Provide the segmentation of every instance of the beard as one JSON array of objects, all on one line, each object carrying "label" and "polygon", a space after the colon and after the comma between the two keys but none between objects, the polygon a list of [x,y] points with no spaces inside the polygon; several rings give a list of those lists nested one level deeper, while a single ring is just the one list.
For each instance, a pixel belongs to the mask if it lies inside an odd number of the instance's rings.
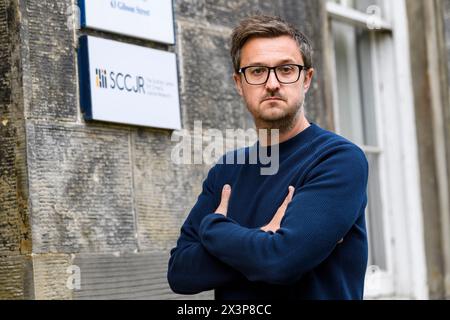
[{"label": "beard", "polygon": [[278,129],[280,133],[288,132],[294,127],[300,116],[303,108],[303,101],[296,104],[298,105],[291,106],[287,109],[280,115],[275,116],[273,115],[268,115],[263,112],[257,111],[252,113],[255,123],[257,128],[262,129],[267,129],[269,130],[274,129]]}]

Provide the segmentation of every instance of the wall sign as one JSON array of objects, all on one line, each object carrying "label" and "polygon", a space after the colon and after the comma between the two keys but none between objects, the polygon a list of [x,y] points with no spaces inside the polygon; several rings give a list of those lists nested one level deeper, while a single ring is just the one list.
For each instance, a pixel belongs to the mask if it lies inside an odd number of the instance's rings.
[{"label": "wall sign", "polygon": [[79,0],[79,5],[81,13],[81,27],[85,27],[107,31],[170,44],[174,43],[173,11],[172,4],[172,0]]},{"label": "wall sign", "polygon": [[86,120],[96,120],[171,129],[181,129],[176,55],[172,53],[113,41],[90,36],[81,36],[80,40],[79,55],[79,66],[81,105]]}]

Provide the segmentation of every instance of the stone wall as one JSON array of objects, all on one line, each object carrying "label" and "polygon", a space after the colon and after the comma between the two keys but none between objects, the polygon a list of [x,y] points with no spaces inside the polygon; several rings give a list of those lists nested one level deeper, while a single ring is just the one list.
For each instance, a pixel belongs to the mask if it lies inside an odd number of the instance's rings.
[{"label": "stone wall", "polygon": [[[308,35],[314,43],[317,74],[306,104],[307,117],[320,125],[330,127],[330,106],[326,104],[322,64],[323,32],[325,13],[322,0],[282,0],[276,1],[250,0],[174,0],[176,44],[171,46],[90,30],[73,30],[67,22],[73,1],[27,0],[7,0],[0,3],[0,298],[75,299],[131,298],[138,299],[172,299],[187,298],[171,293],[166,280],[166,271],[170,248],[174,247],[182,223],[195,202],[209,168],[209,164],[175,165],[169,160],[173,145],[170,131],[123,125],[84,121],[79,104],[77,62],[77,37],[86,34],[176,52],[178,60],[182,123],[184,129],[193,130],[194,121],[202,121],[203,129],[245,129],[253,127],[253,122],[236,92],[232,80],[232,67],[228,52],[231,29],[242,18],[256,11],[280,15],[296,25]],[[81,273],[81,290],[70,290],[66,285],[68,276],[67,267],[79,265]],[[194,298],[212,298],[209,291]]]},{"label": "stone wall", "polygon": [[33,292],[31,249],[31,236],[26,167],[26,138],[25,129],[22,75],[19,71],[21,69],[20,40],[21,25],[17,18],[19,10],[15,3],[3,0],[0,4],[0,298],[33,298]]}]

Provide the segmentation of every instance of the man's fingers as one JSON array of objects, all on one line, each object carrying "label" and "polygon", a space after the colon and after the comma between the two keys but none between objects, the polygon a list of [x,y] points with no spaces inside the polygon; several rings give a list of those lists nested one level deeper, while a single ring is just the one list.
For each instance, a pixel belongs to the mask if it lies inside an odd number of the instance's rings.
[{"label": "man's fingers", "polygon": [[288,205],[292,199],[295,188],[291,186],[290,185],[288,194],[285,199],[281,206],[280,206],[275,214],[272,219],[267,226],[262,229],[263,231],[267,231],[266,229],[270,230],[274,229],[275,231],[280,228],[280,224],[282,219],[283,218]]},{"label": "man's fingers", "polygon": [[288,205],[292,199],[295,188],[291,186],[290,185],[288,194],[285,199],[281,206],[278,209],[272,220],[272,222],[276,222],[279,223],[283,217],[287,208]]},{"label": "man's fingers", "polygon": [[289,190],[287,198],[288,198],[288,203],[290,203],[293,197],[293,196],[295,189],[293,186],[289,186]]},{"label": "man's fingers", "polygon": [[288,191],[289,189],[288,194],[285,199],[283,203],[284,206],[287,206],[291,201],[293,197],[293,192],[294,194],[295,188],[293,186],[289,186]]},{"label": "man's fingers", "polygon": [[227,184],[225,185],[224,186],[222,190],[221,203],[222,205],[223,203],[226,207],[228,206],[228,202],[231,194],[231,186]]},{"label": "man's fingers", "polygon": [[227,184],[225,184],[222,190],[221,201],[218,207],[215,212],[218,213],[225,215],[227,214],[228,204],[231,193],[231,186]]}]

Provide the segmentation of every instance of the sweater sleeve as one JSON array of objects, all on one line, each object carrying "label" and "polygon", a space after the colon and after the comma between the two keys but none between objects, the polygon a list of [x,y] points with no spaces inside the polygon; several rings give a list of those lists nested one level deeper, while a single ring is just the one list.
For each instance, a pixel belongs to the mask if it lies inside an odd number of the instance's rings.
[{"label": "sweater sleeve", "polygon": [[355,223],[367,201],[366,191],[368,176],[368,164],[364,153],[357,147],[341,146],[321,157],[320,161],[309,170],[304,184],[296,187],[294,196],[285,213],[280,228],[276,233],[242,227],[230,219],[218,214],[209,214],[203,220],[200,226],[200,235],[202,243],[209,252],[224,262],[242,273],[251,281],[262,281],[267,283],[287,285],[299,280],[304,273],[313,269],[329,256],[339,240],[343,238]]},{"label": "sweater sleeve", "polygon": [[175,293],[182,294],[195,294],[204,291],[214,289],[228,283],[239,276],[242,278],[243,276],[210,254],[201,243],[198,233],[199,224],[204,216],[209,213],[214,212],[218,204],[213,193],[213,188],[214,166],[209,172],[207,177],[203,183],[202,191],[181,229],[181,233],[177,243],[176,247],[171,250],[169,259],[167,276],[170,287]]}]

